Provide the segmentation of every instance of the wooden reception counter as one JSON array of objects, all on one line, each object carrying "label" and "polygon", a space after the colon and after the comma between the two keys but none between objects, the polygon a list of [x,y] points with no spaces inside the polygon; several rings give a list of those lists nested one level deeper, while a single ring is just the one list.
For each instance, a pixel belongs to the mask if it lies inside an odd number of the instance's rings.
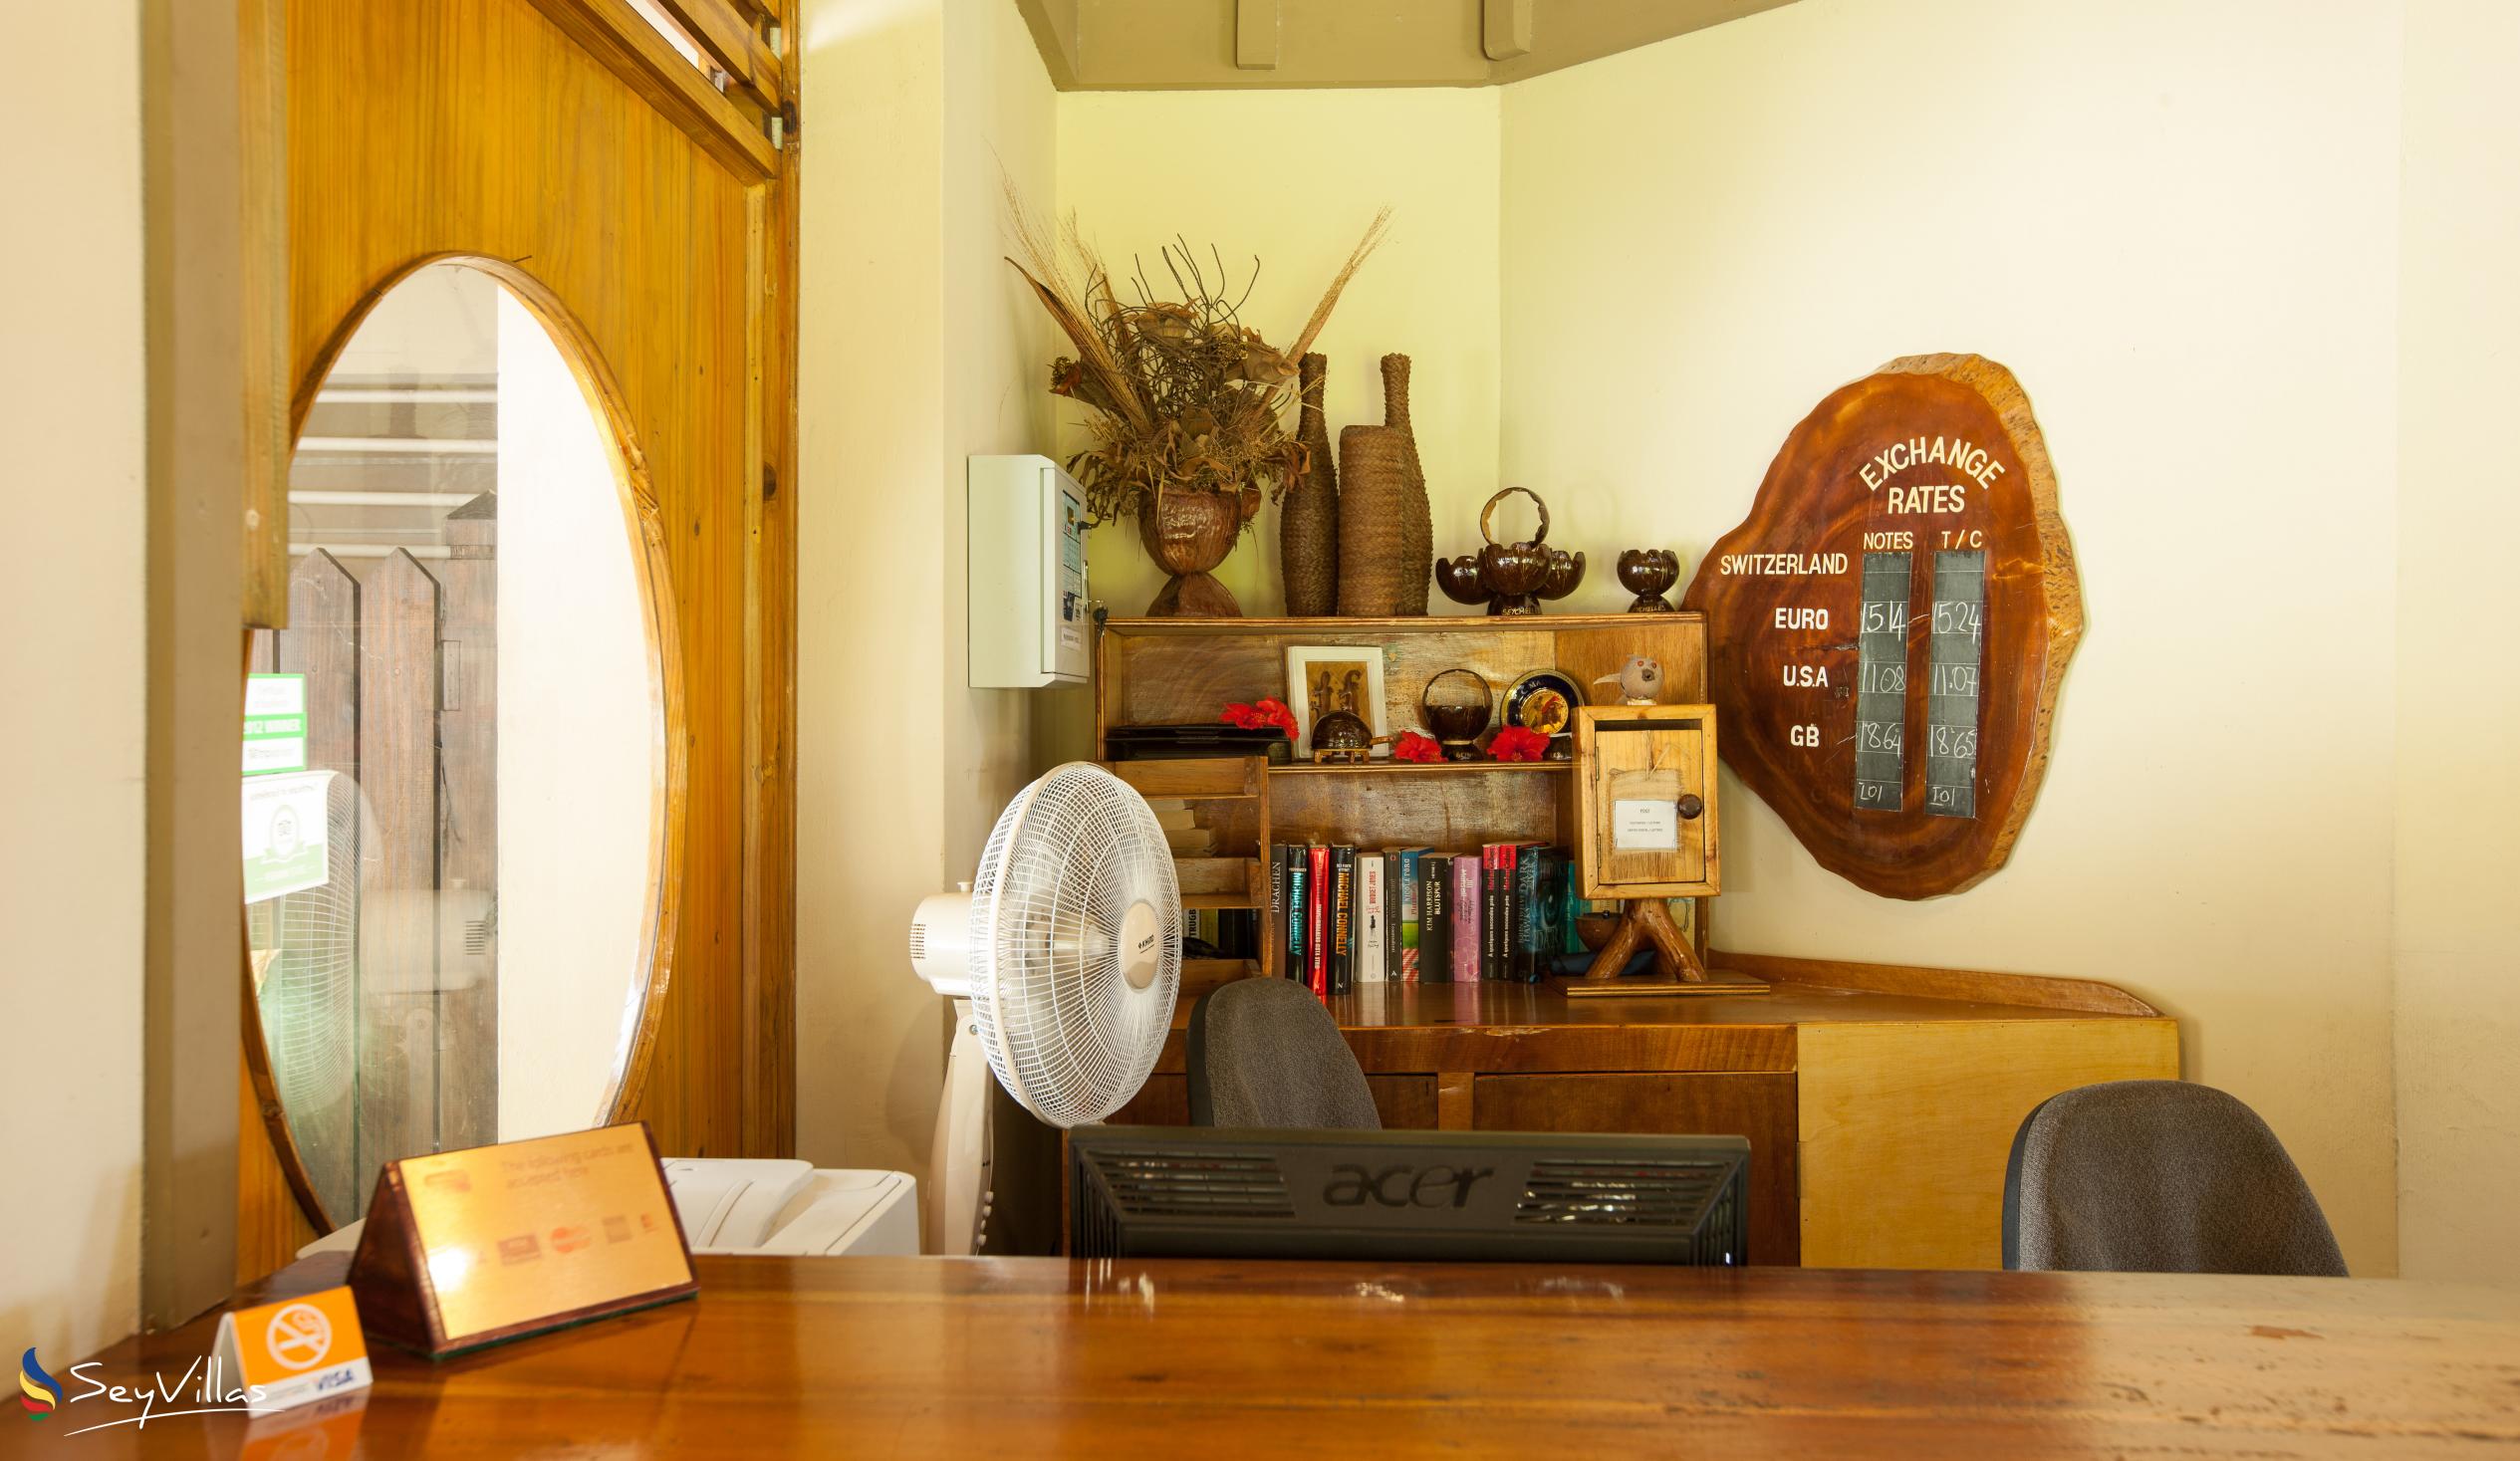
[{"label": "wooden reception counter", "polygon": [[[1773,983],[1767,995],[1571,999],[1550,985],[1488,984],[1372,985],[1333,1001],[1332,1011],[1365,1070],[1386,1127],[1738,1134],[1752,1141],[1750,1243],[1753,1262],[1836,1267],[2000,1268],[2000,1200],[2008,1146],[2021,1119],[2047,1096],[2093,1082],[2179,1076],[2177,1023],[2115,986],[2088,981],[1753,956],[1714,951],[1711,963]],[[1188,1119],[1180,1044],[1193,991],[1185,989],[1174,1032],[1146,1088],[1116,1121],[1184,1123]]]},{"label": "wooden reception counter", "polygon": [[[2141,1276],[1007,1260],[700,1258],[698,1299],[434,1364],[381,1352],[374,1388],[330,1413],[176,1415],[71,1435],[133,1410],[76,1398],[48,1421],[0,1420],[0,1456],[292,1458],[687,1457],[1486,1457],[1616,1456],[2003,1458],[2510,1456],[2520,1433],[2520,1293],[2380,1281]],[[122,1383],[179,1373],[208,1347],[212,1322],[111,1350],[96,1378]],[[340,1259],[327,1271],[281,1275],[310,1286],[340,1279]]]}]

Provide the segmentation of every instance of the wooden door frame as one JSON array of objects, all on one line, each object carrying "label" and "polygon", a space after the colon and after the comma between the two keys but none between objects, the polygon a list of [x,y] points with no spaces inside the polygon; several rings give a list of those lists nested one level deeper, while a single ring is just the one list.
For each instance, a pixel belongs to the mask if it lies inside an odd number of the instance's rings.
[{"label": "wooden door frame", "polygon": [[[163,1330],[224,1301],[246,1261],[239,1235],[240,1169],[290,1167],[295,1153],[269,1080],[245,962],[233,785],[243,646],[223,626],[284,628],[288,604],[287,463],[294,443],[288,310],[285,5],[309,0],[143,0],[149,355],[149,711],[141,1274],[143,1326]],[[747,435],[763,477],[745,501],[741,978],[741,1145],[747,1155],[788,1155],[794,1144],[794,501],[796,315],[797,63],[775,43],[792,34],[792,0],[663,0],[716,55],[730,15],[763,45],[748,57],[739,97],[722,96],[621,0],[531,0],[533,6],[735,174],[748,196]],[[629,1109],[646,1076],[651,1027],[614,1094],[614,1109]],[[319,1208],[299,1179],[294,1215],[311,1223]]]},{"label": "wooden door frame", "polygon": [[266,610],[269,582],[251,566],[247,545],[285,497],[285,282],[280,0],[143,0],[141,50],[147,407],[147,603],[140,1323],[153,1331],[181,1324],[225,1299],[231,1284],[236,1217],[238,959],[243,949],[235,740],[242,707],[240,624]]}]

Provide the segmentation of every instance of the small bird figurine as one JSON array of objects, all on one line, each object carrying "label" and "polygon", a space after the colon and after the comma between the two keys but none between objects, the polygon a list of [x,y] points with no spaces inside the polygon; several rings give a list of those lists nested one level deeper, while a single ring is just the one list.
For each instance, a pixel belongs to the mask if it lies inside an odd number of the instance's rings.
[{"label": "small bird figurine", "polygon": [[1593,683],[1617,683],[1622,691],[1624,704],[1632,706],[1656,704],[1662,679],[1662,671],[1658,661],[1648,656],[1632,655],[1616,674],[1600,676]]}]

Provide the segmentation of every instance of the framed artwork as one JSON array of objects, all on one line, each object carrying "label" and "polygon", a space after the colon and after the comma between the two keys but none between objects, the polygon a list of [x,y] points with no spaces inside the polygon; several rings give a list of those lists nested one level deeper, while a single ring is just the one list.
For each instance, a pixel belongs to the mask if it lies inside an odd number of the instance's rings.
[{"label": "framed artwork", "polygon": [[[1363,718],[1377,739],[1390,734],[1385,700],[1384,651],[1380,646],[1338,645],[1334,646],[1290,646],[1286,649],[1288,694],[1287,703],[1298,725],[1294,754],[1300,761],[1312,754],[1312,730],[1317,720],[1333,711],[1347,709]],[[1376,757],[1387,756],[1388,746],[1377,745],[1372,750]]]}]

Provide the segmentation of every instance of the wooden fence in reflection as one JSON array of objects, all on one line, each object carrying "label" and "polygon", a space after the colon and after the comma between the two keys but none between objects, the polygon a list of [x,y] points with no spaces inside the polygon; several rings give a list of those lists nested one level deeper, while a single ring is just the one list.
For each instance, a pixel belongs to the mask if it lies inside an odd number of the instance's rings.
[{"label": "wooden fence in reflection", "polygon": [[[291,573],[289,628],[255,633],[248,669],[306,676],[309,769],[335,772],[336,838],[331,884],[248,909],[265,1033],[295,1140],[326,1209],[337,1223],[360,1215],[378,1167],[386,1159],[495,1141],[498,1100],[495,497],[487,496],[444,520],[450,555],[426,565],[401,549],[353,569],[319,548],[302,556]],[[350,1081],[293,1091],[292,1068],[347,1055]]]}]

